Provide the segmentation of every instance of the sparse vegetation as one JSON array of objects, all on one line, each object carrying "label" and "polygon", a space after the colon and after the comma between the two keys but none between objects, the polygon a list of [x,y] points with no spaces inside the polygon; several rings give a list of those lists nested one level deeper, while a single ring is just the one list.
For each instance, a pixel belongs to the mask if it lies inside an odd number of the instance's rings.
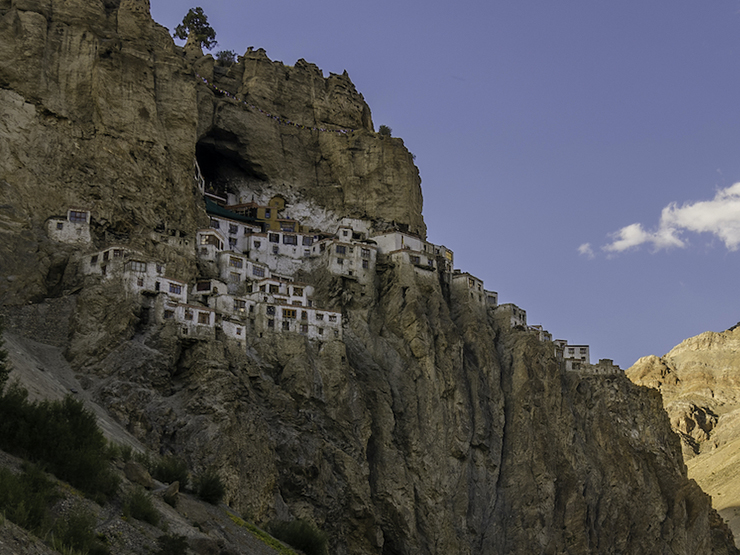
[{"label": "sparse vegetation", "polygon": [[389,126],[385,125],[380,125],[378,131],[379,135],[385,137],[385,136],[390,137],[392,136],[392,130]]},{"label": "sparse vegetation", "polygon": [[201,46],[209,50],[218,44],[215,39],[216,35],[215,31],[208,23],[207,17],[200,6],[195,8],[191,8],[183,19],[182,23],[177,26],[174,33],[174,37],[180,39],[187,40],[189,35],[193,35],[195,42]]},{"label": "sparse vegetation", "polygon": [[246,521],[231,513],[227,512],[228,515],[231,520],[238,525],[246,529],[256,538],[277,551],[281,555],[296,555],[295,551],[289,548],[273,537],[253,524]]},{"label": "sparse vegetation", "polygon": [[16,474],[6,468],[0,468],[0,511],[7,519],[21,527],[37,534],[41,534],[50,528],[51,520],[48,508],[49,504],[57,498],[53,482],[36,466],[27,464],[21,474]]},{"label": "sparse vegetation", "polygon": [[221,501],[225,494],[225,487],[220,477],[214,468],[209,468],[198,477],[196,484],[196,489],[198,497],[207,502],[215,505]]},{"label": "sparse vegetation", "polygon": [[27,401],[28,392],[16,385],[11,385],[0,397],[0,448],[35,462],[45,464],[50,472],[91,496],[102,500],[116,493],[120,480],[110,467],[109,462],[110,451],[93,413],[85,409],[83,403],[69,396],[61,401],[43,401],[38,403]]},{"label": "sparse vegetation", "polygon": [[303,520],[295,520],[293,521],[274,521],[269,524],[268,530],[271,535],[280,540],[303,552],[307,555],[328,555],[328,539],[326,534],[307,521]]},{"label": "sparse vegetation", "polygon": [[154,526],[158,525],[161,516],[155,507],[149,494],[141,488],[137,488],[128,496],[124,504],[123,511],[125,518],[132,518],[146,522]]},{"label": "sparse vegetation", "polygon": [[78,554],[101,555],[110,555],[110,550],[94,532],[96,517],[82,506],[75,506],[65,518],[61,518],[55,523],[52,533],[52,546],[60,552],[71,551]]},{"label": "sparse vegetation", "polygon": [[224,66],[230,66],[236,63],[236,53],[231,50],[223,50],[217,52],[215,56],[217,62]]},{"label": "sparse vegetation", "polygon": [[154,467],[152,473],[153,477],[162,482],[169,484],[177,481],[181,490],[187,489],[189,480],[188,465],[182,460],[173,456],[168,456],[161,459]]}]

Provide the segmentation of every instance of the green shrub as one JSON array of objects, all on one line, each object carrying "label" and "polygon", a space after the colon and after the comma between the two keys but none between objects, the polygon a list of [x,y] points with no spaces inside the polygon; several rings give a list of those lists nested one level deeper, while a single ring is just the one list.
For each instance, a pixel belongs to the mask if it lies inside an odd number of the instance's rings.
[{"label": "green shrub", "polygon": [[133,457],[134,461],[139,463],[147,469],[151,473],[153,472],[156,464],[154,459],[150,455],[148,452],[136,452]]},{"label": "green shrub", "polygon": [[130,445],[114,443],[112,441],[108,446],[108,450],[107,457],[109,460],[118,459],[122,460],[123,462],[127,462],[131,460],[133,456],[133,449]]},{"label": "green shrub", "polygon": [[154,526],[158,525],[160,517],[159,513],[154,506],[150,495],[140,488],[137,488],[133,493],[129,495],[124,504],[123,511],[125,518],[132,518],[146,522]]},{"label": "green shrub", "polygon": [[243,520],[234,514],[227,511],[227,515],[233,522],[249,531],[253,536],[282,555],[296,555],[296,552],[284,545],[278,540],[252,523]]},{"label": "green shrub", "polygon": [[188,545],[187,538],[179,535],[161,535],[157,541],[159,548],[155,555],[181,555],[186,552]]},{"label": "green shrub", "polygon": [[27,465],[21,474],[15,474],[7,468],[0,468],[0,513],[4,514],[7,519],[21,527],[33,532],[41,533],[49,529],[51,524],[48,507],[51,502],[58,498],[53,482],[37,466]]},{"label": "green shrub", "polygon": [[96,519],[94,515],[83,507],[78,505],[64,518],[60,518],[55,524],[53,531],[52,544],[55,549],[62,552],[71,550],[77,553],[86,553],[92,555],[109,555],[110,551],[94,532]]},{"label": "green shrub", "polygon": [[215,469],[210,468],[197,478],[197,495],[203,500],[214,505],[219,503],[225,495],[225,487],[221,479]]},{"label": "green shrub", "polygon": [[27,391],[16,385],[11,385],[0,398],[0,448],[38,463],[43,463],[50,472],[90,495],[110,496],[116,493],[120,481],[109,465],[109,451],[106,440],[97,425],[96,418],[93,413],[84,408],[83,403],[69,396],[61,401],[28,402]]},{"label": "green shrub", "polygon": [[380,125],[378,131],[379,135],[384,136],[390,137],[392,133],[392,129],[388,126],[386,125]]},{"label": "green shrub", "polygon": [[161,459],[154,467],[152,474],[156,479],[162,482],[170,484],[178,480],[181,491],[187,488],[189,477],[187,464],[182,460],[173,456],[168,456]]},{"label": "green shrub", "polygon": [[233,65],[236,61],[236,53],[231,50],[222,50],[217,52],[215,57],[217,62],[221,65],[225,66],[229,66]]},{"label": "green shrub", "polygon": [[327,535],[312,524],[303,520],[295,520],[293,521],[274,521],[269,524],[267,528],[269,533],[276,538],[286,543],[296,549],[302,551],[307,555],[327,555],[328,543]]}]

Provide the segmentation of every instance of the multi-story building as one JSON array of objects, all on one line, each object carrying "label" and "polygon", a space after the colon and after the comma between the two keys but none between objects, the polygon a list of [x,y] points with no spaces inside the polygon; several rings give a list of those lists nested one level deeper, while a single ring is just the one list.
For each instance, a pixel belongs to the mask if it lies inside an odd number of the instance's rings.
[{"label": "multi-story building", "polygon": [[54,241],[71,244],[89,244],[91,241],[90,229],[91,215],[89,211],[77,208],[69,208],[65,217],[52,217],[48,219],[46,224],[48,237]]}]

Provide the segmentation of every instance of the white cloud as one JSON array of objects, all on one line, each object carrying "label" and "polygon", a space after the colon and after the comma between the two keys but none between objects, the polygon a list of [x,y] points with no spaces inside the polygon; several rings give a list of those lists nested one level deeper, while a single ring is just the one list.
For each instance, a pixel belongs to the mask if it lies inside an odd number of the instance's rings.
[{"label": "white cloud", "polygon": [[593,250],[590,243],[584,243],[578,247],[578,251],[581,255],[585,256],[589,259],[593,259],[595,255],[594,254]]},{"label": "white cloud", "polygon": [[604,251],[612,253],[625,251],[646,244],[651,245],[654,251],[675,247],[684,248],[688,243],[680,237],[683,232],[710,233],[722,240],[728,250],[734,251],[740,248],[740,182],[727,188],[719,191],[712,200],[685,204],[680,206],[676,203],[671,203],[662,210],[659,223],[655,231],[646,231],[640,223],[629,225],[611,234],[612,242],[602,247]]}]

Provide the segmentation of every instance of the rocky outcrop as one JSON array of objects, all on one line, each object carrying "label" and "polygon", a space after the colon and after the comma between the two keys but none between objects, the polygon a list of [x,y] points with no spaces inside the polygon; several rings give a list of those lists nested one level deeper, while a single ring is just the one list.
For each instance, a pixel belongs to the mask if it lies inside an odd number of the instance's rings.
[{"label": "rocky outcrop", "polygon": [[[173,42],[166,29],[150,20],[148,1],[1,0],[0,5],[0,163],[0,256],[4,277],[0,282],[0,298],[9,303],[44,298],[67,256],[45,238],[44,223],[49,216],[63,215],[69,206],[92,210],[95,242],[122,240],[168,263],[182,275],[192,277],[196,269],[169,245],[175,237],[192,249],[194,230],[207,224],[193,180],[196,152],[211,182],[236,193],[266,200],[278,189],[290,201],[311,198],[312,211],[294,214],[308,219],[324,210],[332,221],[343,216],[366,217],[425,235],[419,174],[401,140],[373,134],[370,110],[345,73],[324,78],[317,66],[300,61],[292,68],[269,60],[262,51],[249,52],[226,72],[198,53],[189,58]],[[353,133],[312,132],[276,123],[274,119],[217,94],[195,77],[195,70],[267,112],[326,129],[351,128]]]},{"label": "rocky outcrop", "polygon": [[707,332],[685,340],[662,357],[652,356],[640,358],[626,373],[633,382],[660,390],[663,397],[664,406],[670,417],[672,426],[680,436],[690,475],[712,496],[714,506],[729,522],[736,535],[740,532],[740,512],[736,509],[740,502],[740,483],[736,469],[740,453],[740,401],[738,375],[740,364],[740,329],[736,326],[721,333]]},{"label": "rocky outcrop", "polygon": [[[165,263],[172,276],[189,281],[201,271],[192,240],[196,229],[208,221],[192,175],[195,157],[209,184],[222,193],[259,199],[282,193],[295,217],[314,225],[348,215],[424,235],[418,172],[401,140],[374,134],[369,110],[345,74],[324,77],[316,67],[300,60],[293,68],[268,60],[262,51],[250,51],[232,68],[217,67],[194,47],[177,49],[162,28],[151,21],[144,0],[97,2],[0,0],[0,155],[1,298],[9,329],[16,335],[44,339],[62,349],[84,389],[81,396],[106,409],[108,416],[156,453],[184,456],[195,473],[214,465],[228,485],[227,502],[255,522],[304,517],[329,533],[333,554],[670,553],[736,553],[724,527],[700,489],[686,477],[677,440],[654,392],[630,384],[623,377],[566,375],[553,356],[553,347],[524,332],[498,326],[489,311],[450,287],[442,272],[380,260],[373,284],[361,284],[317,268],[299,278],[314,284],[320,306],[342,311],[344,340],[318,342],[290,332],[249,336],[246,347],[219,334],[205,341],[182,337],[173,321],[156,325],[142,299],[126,293],[119,281],[79,273],[79,246],[52,243],[43,232],[45,219],[75,205],[92,211],[92,247],[121,242]],[[33,66],[27,79],[17,68],[22,63]],[[197,80],[195,71],[230,96]]]},{"label": "rocky outcrop", "polygon": [[[374,133],[369,108],[346,74],[325,77],[317,66],[301,60],[291,67],[269,60],[263,50],[250,50],[227,70],[214,66],[210,57],[195,63],[199,74],[244,102],[239,102],[205,87],[199,89],[198,153],[201,164],[211,183],[247,200],[255,196],[265,202],[275,193],[283,194],[292,203],[309,198],[313,204],[312,211],[294,214],[315,225],[318,211],[327,210],[335,214],[395,224],[424,237],[427,231],[421,215],[422,201],[419,175],[411,155],[398,138],[382,137]],[[317,128],[325,131],[310,131],[305,128]]]}]

